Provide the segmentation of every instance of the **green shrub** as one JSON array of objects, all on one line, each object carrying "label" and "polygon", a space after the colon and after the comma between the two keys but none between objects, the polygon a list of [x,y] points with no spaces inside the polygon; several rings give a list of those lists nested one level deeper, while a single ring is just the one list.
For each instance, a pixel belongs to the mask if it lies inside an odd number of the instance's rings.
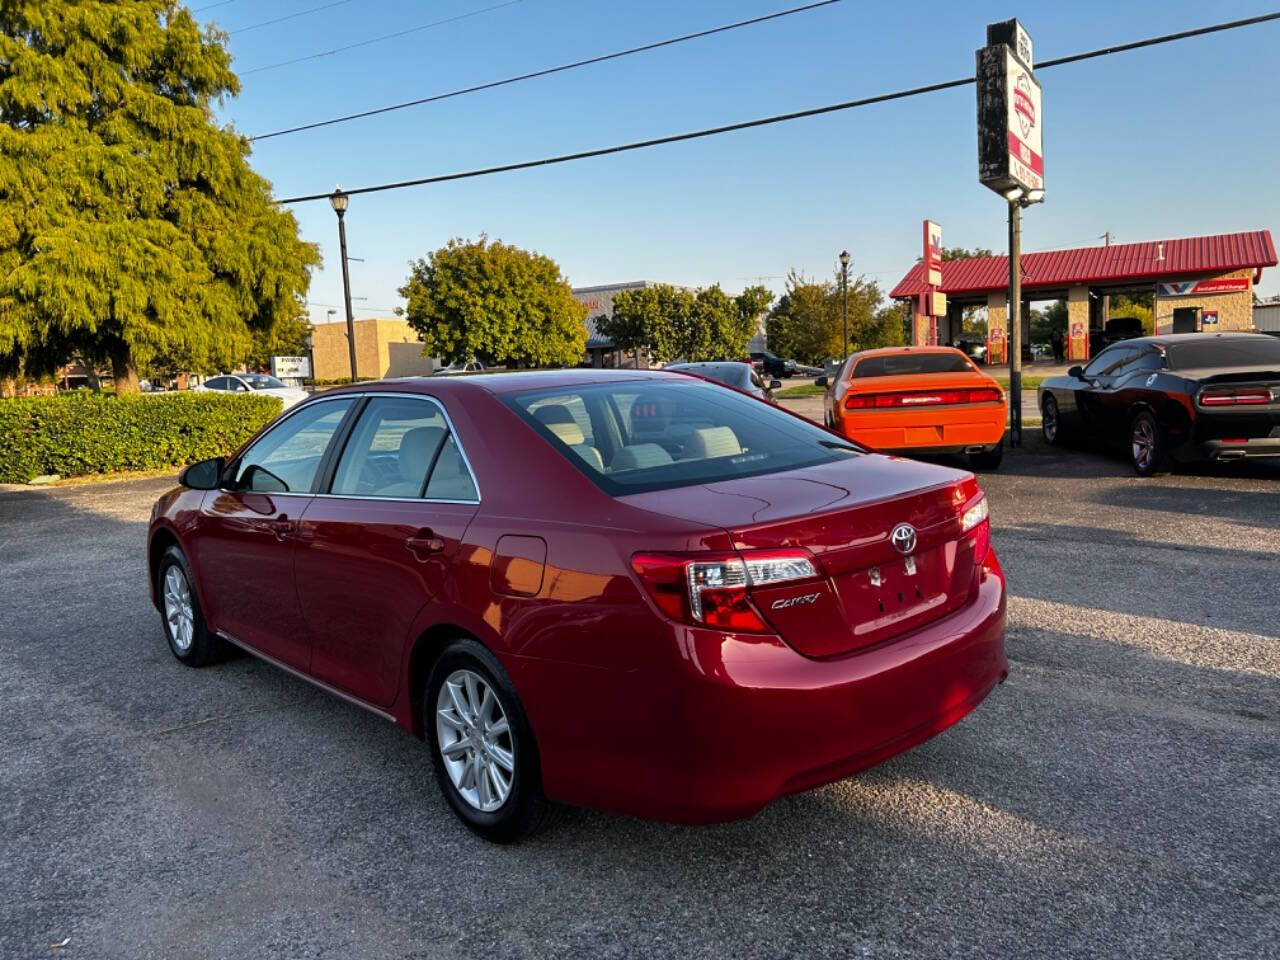
[{"label": "green shrub", "polygon": [[227,396],[211,393],[183,393],[113,397],[86,391],[53,397],[37,397],[0,400],[0,482],[23,483],[46,473],[72,476],[128,470],[155,470],[230,453],[282,410],[279,398]]}]

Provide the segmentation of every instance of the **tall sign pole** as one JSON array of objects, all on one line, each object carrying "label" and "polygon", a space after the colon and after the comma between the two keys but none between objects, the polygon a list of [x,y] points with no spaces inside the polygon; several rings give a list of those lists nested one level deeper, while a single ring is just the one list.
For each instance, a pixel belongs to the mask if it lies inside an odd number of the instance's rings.
[{"label": "tall sign pole", "polygon": [[978,104],[979,181],[1003,197],[1008,205],[1009,255],[1009,290],[1010,446],[1017,447],[1022,445],[1021,374],[1022,366],[1022,275],[1020,257],[1021,235],[1021,208],[1044,200],[1044,176],[1041,88],[1034,76],[1032,40],[1017,19],[987,25],[987,46],[977,51],[976,81]]},{"label": "tall sign pole", "polygon": [[919,312],[928,319],[928,341],[930,345],[938,345],[938,317],[946,315],[946,297],[940,290],[942,282],[942,260],[941,227],[926,219],[923,223],[923,261],[925,277],[925,289],[920,299]]}]

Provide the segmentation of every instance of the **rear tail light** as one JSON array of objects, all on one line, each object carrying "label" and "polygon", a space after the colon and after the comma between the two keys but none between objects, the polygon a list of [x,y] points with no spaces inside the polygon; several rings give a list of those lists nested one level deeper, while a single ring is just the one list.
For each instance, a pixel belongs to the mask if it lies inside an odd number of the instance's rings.
[{"label": "rear tail light", "polygon": [[1269,404],[1274,398],[1273,392],[1267,388],[1248,388],[1239,390],[1227,389],[1206,389],[1201,392],[1198,399],[1201,405],[1207,407],[1218,407],[1244,405],[1262,405]]},{"label": "rear tail light", "polygon": [[676,621],[737,632],[773,633],[749,599],[748,592],[752,586],[769,586],[818,578],[820,573],[811,555],[802,550],[771,550],[728,554],[699,554],[691,556],[660,554],[636,554],[631,565],[655,603],[664,614]]},{"label": "rear tail light", "polygon": [[983,494],[978,500],[967,508],[961,516],[962,534],[970,539],[974,548],[974,566],[980,567],[985,562],[990,546],[989,506]]},{"label": "rear tail light", "polygon": [[845,410],[900,408],[1002,402],[1003,396],[998,388],[976,388],[925,392],[907,392],[855,395],[847,396],[844,403]]}]

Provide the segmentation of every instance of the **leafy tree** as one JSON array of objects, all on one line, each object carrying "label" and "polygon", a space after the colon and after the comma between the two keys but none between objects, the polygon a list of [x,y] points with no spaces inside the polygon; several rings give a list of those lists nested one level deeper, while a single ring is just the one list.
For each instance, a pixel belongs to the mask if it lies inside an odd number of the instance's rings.
[{"label": "leafy tree", "polygon": [[409,277],[399,293],[409,301],[405,318],[424,342],[424,354],[452,362],[477,358],[490,365],[541,366],[575,365],[582,360],[587,336],[586,307],[576,301],[558,265],[549,257],[483,237],[476,241],[456,239],[422,259],[412,262]]},{"label": "leafy tree", "polygon": [[614,298],[612,316],[597,319],[598,329],[621,349],[631,351],[645,350],[652,361],[664,363],[679,359],[693,361],[740,358],[745,355],[758,318],[773,297],[764,287],[749,288],[739,297],[730,297],[717,285],[695,291],[663,284],[618,292]]},{"label": "leafy tree", "polygon": [[1067,326],[1068,312],[1066,300],[1058,300],[1043,310],[1032,309],[1030,313],[1031,342],[1042,343],[1048,343],[1053,330],[1057,329],[1065,338],[1067,334]]},{"label": "leafy tree", "polygon": [[195,368],[224,367],[249,352],[253,334],[297,315],[319,252],[299,239],[295,218],[272,203],[269,184],[249,168],[247,140],[215,122],[213,105],[239,90],[222,33],[199,27],[188,11],[170,0],[8,0],[0,4],[0,367],[50,368],[74,354],[111,363],[118,393],[136,392],[138,365],[163,355]]},{"label": "leafy tree", "polygon": [[[767,328],[770,347],[774,352],[810,364],[817,364],[842,355],[844,325],[843,296],[838,279],[825,282],[814,281],[793,270],[788,278],[786,291],[770,315]],[[894,310],[882,310],[883,295],[877,284],[863,276],[850,277],[848,292],[849,348],[850,352],[901,343],[903,334],[901,314]]]},{"label": "leafy tree", "polygon": [[250,368],[269,368],[272,356],[298,356],[305,355],[307,351],[307,342],[311,334],[311,326],[309,318],[305,313],[300,313],[293,317],[277,322],[273,327],[255,332],[250,350],[243,362]]},{"label": "leafy tree", "polygon": [[1151,292],[1144,294],[1120,295],[1111,295],[1110,300],[1109,315],[1113,318],[1126,316],[1137,317],[1141,320],[1145,335],[1154,335],[1154,296]]}]

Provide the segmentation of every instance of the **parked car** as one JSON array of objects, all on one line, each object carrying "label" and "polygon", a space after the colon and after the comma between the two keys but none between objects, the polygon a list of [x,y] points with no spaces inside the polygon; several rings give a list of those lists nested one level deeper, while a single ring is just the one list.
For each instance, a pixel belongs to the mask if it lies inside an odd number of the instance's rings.
[{"label": "parked car", "polygon": [[1145,336],[1141,318],[1129,316],[1109,318],[1103,330],[1091,330],[1089,334],[1090,356],[1095,356],[1112,344]]},{"label": "parked car", "polygon": [[976,468],[997,469],[1002,459],[1004,433],[1009,418],[1005,391],[958,349],[947,347],[889,347],[852,354],[834,377],[819,377],[814,383],[826,387],[824,410],[826,426],[840,434],[876,450],[906,455],[967,453]]},{"label": "parked car", "polygon": [[782,388],[782,381],[775,379],[765,382],[750,363],[719,361],[670,364],[663,369],[683,373],[699,377],[728,386],[771,403],[776,402],[772,392]]},{"label": "parked car", "polygon": [[991,546],[985,496],[969,472],[872,454],[785,410],[686,375],[652,371],[568,370],[364,383],[325,392],[285,413],[232,455],[191,465],[155,506],[147,540],[150,582],[172,654],[184,664],[202,667],[238,646],[427,740],[443,796],[468,828],[494,841],[511,841],[535,828],[553,801],[699,824],[748,816],[780,796],[834,781],[900,753],[958,722],[1004,678],[1005,579]]},{"label": "parked car", "polygon": [[482,372],[486,369],[484,364],[478,360],[474,359],[468,361],[457,361],[435,371],[434,376],[452,376],[473,373]]},{"label": "parked car", "polygon": [[790,378],[796,373],[797,365],[795,359],[785,359],[768,350],[752,352],[750,356],[752,362],[763,375],[771,377]]},{"label": "parked car", "polygon": [[278,379],[269,375],[253,373],[226,374],[213,377],[190,389],[197,392],[248,393],[279,397],[286,409],[303,400],[309,395],[304,390],[287,385]]},{"label": "parked car", "polygon": [[988,351],[988,349],[984,339],[962,339],[956,342],[955,346],[968,357],[972,360],[978,363],[985,362]]},{"label": "parked car", "polygon": [[1038,392],[1044,439],[1057,445],[1070,436],[1125,447],[1139,476],[1158,474],[1173,461],[1220,460],[1280,456],[1280,341],[1265,335],[1241,333],[1197,333],[1130,339],[1108,347],[1085,366],[1073,366],[1065,376],[1043,380]]}]

